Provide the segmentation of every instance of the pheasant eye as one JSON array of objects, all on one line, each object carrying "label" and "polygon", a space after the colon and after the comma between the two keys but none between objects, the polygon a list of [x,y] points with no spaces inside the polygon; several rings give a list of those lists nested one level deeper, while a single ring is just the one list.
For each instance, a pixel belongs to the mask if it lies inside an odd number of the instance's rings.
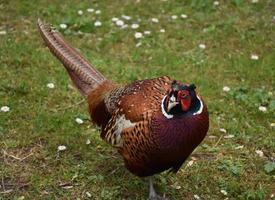
[{"label": "pheasant eye", "polygon": [[188,94],[184,93],[182,94],[182,98],[184,98],[184,99],[188,97]]}]

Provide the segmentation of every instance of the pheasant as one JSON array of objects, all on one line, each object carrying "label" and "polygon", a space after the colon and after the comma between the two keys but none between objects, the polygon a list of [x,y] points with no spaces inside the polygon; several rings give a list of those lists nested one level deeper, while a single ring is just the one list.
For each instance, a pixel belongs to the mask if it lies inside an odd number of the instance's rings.
[{"label": "pheasant", "polygon": [[143,80],[137,80],[127,85],[120,85],[108,79],[92,66],[80,53],[64,40],[60,33],[52,27],[38,19],[38,27],[41,35],[46,45],[54,56],[58,58],[64,66],[73,82],[80,92],[87,100],[92,121],[96,124],[101,127],[101,138],[115,147],[122,156],[126,167],[130,172],[140,177],[149,177],[149,199],[157,199],[161,198],[155,192],[152,179],[153,175],[168,170],[176,173],[191,153],[202,141],[206,135],[209,127],[209,120],[207,107],[201,96],[197,94],[195,85],[184,83],[180,81],[174,80],[167,76]]}]

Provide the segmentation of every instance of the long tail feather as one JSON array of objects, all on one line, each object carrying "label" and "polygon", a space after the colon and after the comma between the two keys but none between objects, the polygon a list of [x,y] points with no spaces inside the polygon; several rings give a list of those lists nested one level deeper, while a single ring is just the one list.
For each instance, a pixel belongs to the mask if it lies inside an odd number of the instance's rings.
[{"label": "long tail feather", "polygon": [[50,50],[62,63],[68,72],[72,80],[81,93],[86,97],[87,97],[89,93],[102,83],[107,80],[104,76],[91,65],[86,59],[82,57],[78,51],[65,41],[60,33],[48,24],[43,23],[39,18],[37,23],[40,33],[43,39]]}]

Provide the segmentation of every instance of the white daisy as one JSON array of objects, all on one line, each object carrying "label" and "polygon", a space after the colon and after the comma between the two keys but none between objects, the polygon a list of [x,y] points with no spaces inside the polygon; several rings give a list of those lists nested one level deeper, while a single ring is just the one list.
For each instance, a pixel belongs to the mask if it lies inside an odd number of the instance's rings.
[{"label": "white daisy", "polygon": [[121,28],[124,29],[128,27],[128,24],[124,24]]},{"label": "white daisy", "polygon": [[251,57],[252,60],[258,60],[259,58],[259,56],[255,54],[252,54]]},{"label": "white daisy", "polygon": [[8,33],[4,30],[2,31],[0,31],[0,35],[6,35]]},{"label": "white daisy", "polygon": [[226,190],[220,190],[220,191],[223,195],[227,196],[227,194],[228,194]]},{"label": "white daisy", "polygon": [[75,119],[76,123],[81,124],[85,123],[84,122],[81,118],[77,118]]},{"label": "white daisy", "polygon": [[257,154],[261,157],[265,156],[264,155],[263,151],[261,150],[257,150],[255,151],[256,153]]},{"label": "white daisy", "polygon": [[59,25],[61,29],[66,29],[67,28],[67,24],[62,23],[62,24]]},{"label": "white daisy", "polygon": [[185,19],[189,17],[185,14],[181,14],[181,18]]},{"label": "white daisy", "polygon": [[251,0],[252,3],[258,3],[260,1],[256,0]]},{"label": "white daisy", "polygon": [[67,149],[66,146],[62,145],[58,146],[57,150],[59,151],[63,151]]},{"label": "white daisy", "polygon": [[152,18],[151,21],[155,23],[158,23],[160,21],[156,18]]},{"label": "white daisy", "polygon": [[115,22],[117,26],[123,26],[124,24],[125,23],[121,20],[118,20]]},{"label": "white daisy", "polygon": [[2,112],[9,112],[10,111],[10,107],[6,106],[2,106],[0,110]]},{"label": "white daisy", "polygon": [[160,29],[161,34],[162,33],[165,33],[165,29]]},{"label": "white daisy", "polygon": [[130,20],[131,18],[131,17],[126,15],[122,15],[121,17],[126,20]]},{"label": "white daisy", "polygon": [[115,22],[119,20],[117,17],[113,17],[111,20],[113,21],[111,22]]},{"label": "white daisy", "polygon": [[139,39],[143,37],[143,34],[140,32],[136,32],[134,36],[135,36],[136,39]]},{"label": "white daisy", "polygon": [[83,11],[82,10],[78,10],[77,14],[78,12],[78,15],[83,15]]},{"label": "white daisy", "polygon": [[171,18],[172,19],[174,20],[178,18],[178,16],[176,15],[172,15]]},{"label": "white daisy", "polygon": [[101,10],[96,10],[95,13],[96,14],[98,15],[101,14]]},{"label": "white daisy", "polygon": [[47,86],[48,88],[53,89],[55,87],[54,83],[48,83]]},{"label": "white daisy", "polygon": [[267,107],[263,106],[259,106],[258,109],[263,112],[266,112],[267,111]]},{"label": "white daisy", "polygon": [[91,142],[88,138],[86,141],[86,145],[89,145]]},{"label": "white daisy", "polygon": [[146,35],[150,35],[151,33],[151,31],[144,31],[145,36]]},{"label": "white daisy", "polygon": [[87,191],[86,193],[85,193],[88,198],[91,198],[92,197],[91,193]]},{"label": "white daisy", "polygon": [[201,198],[196,194],[195,193],[194,198],[196,200],[201,200]]},{"label": "white daisy", "polygon": [[230,91],[230,87],[226,86],[224,86],[223,89],[224,92],[229,92]]},{"label": "white daisy", "polygon": [[199,48],[201,49],[205,49],[206,47],[206,45],[204,44],[199,44]]},{"label": "white daisy", "polygon": [[100,21],[96,21],[94,24],[95,27],[99,27],[103,25],[102,24]]},{"label": "white daisy", "polygon": [[94,9],[92,8],[88,8],[87,11],[88,12],[92,13],[93,11],[94,13]]},{"label": "white daisy", "polygon": [[132,29],[136,29],[139,28],[139,24],[132,24],[131,27]]},{"label": "white daisy", "polygon": [[215,1],[212,3],[216,6],[220,5],[219,4],[219,1]]}]

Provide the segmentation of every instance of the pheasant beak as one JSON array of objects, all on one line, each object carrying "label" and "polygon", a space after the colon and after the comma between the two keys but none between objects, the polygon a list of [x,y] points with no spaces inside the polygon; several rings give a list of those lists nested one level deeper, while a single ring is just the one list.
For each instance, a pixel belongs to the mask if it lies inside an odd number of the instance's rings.
[{"label": "pheasant beak", "polygon": [[167,109],[168,114],[174,106],[175,107],[178,103],[179,105],[179,102],[177,102],[175,97],[173,96],[175,95],[172,95],[169,100],[168,102]]}]

